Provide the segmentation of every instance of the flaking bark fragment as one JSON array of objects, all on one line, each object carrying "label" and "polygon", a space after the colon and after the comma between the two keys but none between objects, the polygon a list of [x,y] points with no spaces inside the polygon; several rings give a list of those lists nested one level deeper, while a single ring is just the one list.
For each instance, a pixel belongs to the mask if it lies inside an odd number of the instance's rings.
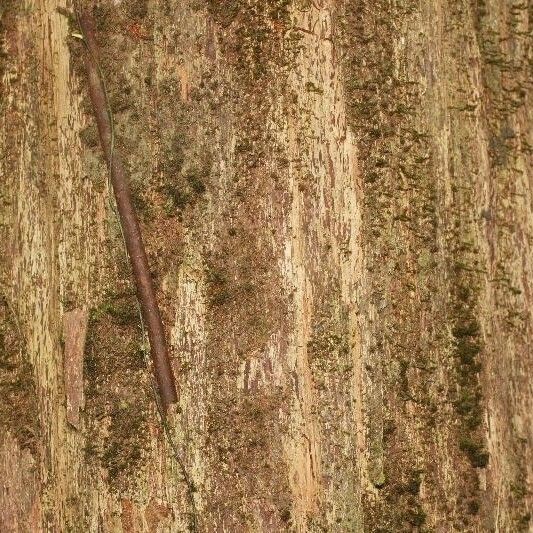
[{"label": "flaking bark fragment", "polygon": [[86,309],[75,309],[65,313],[63,321],[64,349],[64,376],[68,422],[76,428],[79,428],[79,412],[84,406],[83,383],[83,358],[87,331],[88,319],[88,314]]}]

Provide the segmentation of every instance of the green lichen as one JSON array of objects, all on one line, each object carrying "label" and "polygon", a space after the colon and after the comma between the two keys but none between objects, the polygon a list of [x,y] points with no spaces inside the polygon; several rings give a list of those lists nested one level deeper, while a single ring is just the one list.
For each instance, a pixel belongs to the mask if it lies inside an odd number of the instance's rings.
[{"label": "green lichen", "polygon": [[222,268],[218,268],[213,265],[207,267],[206,273],[206,277],[208,285],[208,293],[209,301],[211,306],[221,306],[230,301],[232,297],[230,286],[228,282],[227,274],[226,270]]},{"label": "green lichen", "polygon": [[192,190],[196,194],[203,194],[206,190],[206,186],[204,180],[208,175],[208,173],[205,173],[195,168],[192,168],[185,174],[185,178]]},{"label": "green lichen", "polygon": [[408,510],[404,515],[405,519],[411,526],[419,528],[419,527],[423,526],[426,521],[427,515],[421,507],[419,503],[415,503],[413,507]]},{"label": "green lichen", "polygon": [[143,20],[148,14],[148,0],[127,0],[122,3],[125,11],[128,17],[132,19]]},{"label": "green lichen", "polygon": [[84,367],[88,439],[85,453],[89,464],[96,464],[106,469],[110,486],[115,490],[123,490],[135,484],[139,469],[143,466],[150,437],[148,433],[148,418],[152,403],[146,373],[145,355],[140,331],[138,309],[131,282],[127,277],[131,274],[126,266],[127,261],[123,261],[124,265],[119,261],[119,279],[109,279],[109,287],[103,294],[100,304],[91,311],[85,348]]},{"label": "green lichen", "polygon": [[110,318],[112,322],[118,325],[123,326],[131,325],[136,326],[139,321],[139,315],[137,302],[135,296],[126,297],[121,296],[106,301],[98,308],[97,312],[106,314]]},{"label": "green lichen", "polygon": [[166,197],[165,211],[170,217],[178,211],[182,211],[197,204],[208,189],[212,167],[212,158],[208,148],[204,147],[194,150],[187,146],[183,135],[178,127],[179,133],[171,138],[170,147],[164,151],[161,166],[163,173],[163,180],[159,188],[160,192]]},{"label": "green lichen", "polygon": [[473,467],[478,468],[484,468],[488,465],[489,455],[483,443],[475,440],[470,435],[466,435],[460,438],[459,445],[460,449],[466,454]]},{"label": "green lichen", "polygon": [[110,424],[108,428],[108,436],[104,441],[103,447],[100,457],[101,463],[107,470],[112,482],[119,481],[126,474],[135,476],[135,470],[142,461],[147,441],[149,437],[146,417],[146,413],[139,409],[139,405],[123,402],[112,409],[110,413]]},{"label": "green lichen", "polygon": [[[481,468],[487,465],[489,457],[484,448],[479,430],[481,425],[483,412],[481,387],[479,381],[479,373],[481,369],[480,356],[483,347],[479,322],[474,313],[477,300],[477,293],[474,270],[466,268],[455,268],[454,289],[455,300],[453,312],[455,317],[452,332],[457,383],[458,387],[456,398],[453,403],[456,412],[460,418],[460,428],[459,447],[466,455],[472,466]],[[470,248],[461,245],[457,247],[466,250]]]}]

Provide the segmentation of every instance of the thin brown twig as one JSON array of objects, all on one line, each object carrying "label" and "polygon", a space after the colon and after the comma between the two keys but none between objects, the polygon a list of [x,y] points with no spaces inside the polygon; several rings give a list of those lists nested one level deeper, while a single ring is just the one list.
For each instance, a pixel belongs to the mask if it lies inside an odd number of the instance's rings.
[{"label": "thin brown twig", "polygon": [[150,344],[155,377],[162,406],[165,412],[169,405],[178,401],[172,368],[170,362],[164,330],[138,220],[134,209],[123,163],[118,153],[114,148],[112,119],[110,115],[106,91],[100,72],[94,20],[91,11],[80,12],[79,21],[87,49],[85,60],[89,91],[98,128],[102,148],[110,170],[112,187],[115,197],[124,238],[134,277],[143,320],[145,322]]}]

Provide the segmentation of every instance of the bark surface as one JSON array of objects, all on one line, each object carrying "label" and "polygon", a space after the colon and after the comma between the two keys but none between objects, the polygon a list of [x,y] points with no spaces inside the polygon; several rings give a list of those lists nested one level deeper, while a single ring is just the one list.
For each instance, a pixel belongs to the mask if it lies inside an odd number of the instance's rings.
[{"label": "bark surface", "polygon": [[75,19],[64,15],[64,0],[1,1],[0,190],[0,531],[78,531],[171,532],[190,530],[194,511],[200,531],[528,532],[533,526],[533,357],[533,202],[532,3],[507,0],[373,0],[103,0],[95,3],[98,47],[115,121],[116,145],[124,160],[169,343],[171,362],[181,398],[168,415],[170,433],[194,486],[193,499],[159,419],[144,358],[132,275],[110,199],[108,173],[92,114]]}]

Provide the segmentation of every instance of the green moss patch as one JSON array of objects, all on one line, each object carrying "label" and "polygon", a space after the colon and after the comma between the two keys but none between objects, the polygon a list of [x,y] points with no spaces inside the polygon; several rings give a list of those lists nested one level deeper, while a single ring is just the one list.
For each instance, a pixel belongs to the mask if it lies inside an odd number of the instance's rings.
[{"label": "green moss patch", "polygon": [[145,362],[137,303],[129,280],[125,279],[118,282],[115,278],[114,283],[117,288],[107,290],[99,306],[92,311],[89,323],[84,364],[88,437],[87,457],[90,462],[95,462],[107,470],[111,487],[115,490],[124,490],[135,485],[138,474],[144,464],[149,444],[148,424],[151,416],[156,416],[153,407],[153,397]]}]

